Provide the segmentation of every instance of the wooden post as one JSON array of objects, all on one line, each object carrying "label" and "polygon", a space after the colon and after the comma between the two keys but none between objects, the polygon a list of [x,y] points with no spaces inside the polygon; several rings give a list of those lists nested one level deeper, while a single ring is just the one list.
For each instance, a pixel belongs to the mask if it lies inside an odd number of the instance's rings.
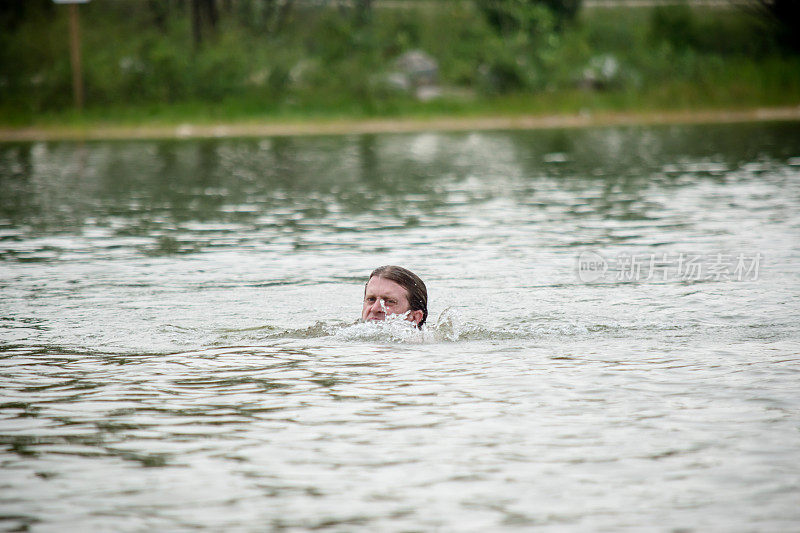
[{"label": "wooden post", "polygon": [[74,101],[76,107],[80,112],[83,108],[84,100],[81,58],[79,29],[78,6],[76,3],[69,4],[70,48],[70,55],[72,70],[72,78]]}]

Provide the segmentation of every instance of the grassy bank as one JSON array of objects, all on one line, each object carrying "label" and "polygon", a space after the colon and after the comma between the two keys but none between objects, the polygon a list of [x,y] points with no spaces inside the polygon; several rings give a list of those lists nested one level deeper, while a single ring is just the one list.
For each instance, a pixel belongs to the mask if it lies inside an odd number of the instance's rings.
[{"label": "grassy bank", "polygon": [[[492,26],[474,2],[445,0],[389,9],[376,4],[365,21],[351,9],[297,6],[278,21],[277,14],[253,11],[258,2],[227,2],[214,27],[205,28],[202,42],[195,44],[186,3],[121,1],[92,3],[81,6],[86,106],[80,114],[72,107],[65,7],[35,2],[0,32],[0,124],[7,127],[71,127],[77,130],[114,124],[123,126],[234,123],[242,124],[358,120],[374,118],[497,117],[733,109],[800,105],[800,56],[784,48],[762,20],[738,9],[672,7],[582,9],[576,19],[561,23],[548,10],[536,9],[515,14],[516,25],[501,30]],[[390,82],[398,70],[397,59],[410,50],[421,50],[437,62],[436,97],[422,102],[413,90]]]},{"label": "grassy bank", "polygon": [[101,122],[22,127],[0,127],[0,142],[18,142],[52,140],[106,140],[247,137],[397,133],[443,131],[469,131],[598,127],[628,125],[706,124],[759,122],[800,121],[800,106],[740,110],[707,110],[642,112],[607,112],[571,114],[507,115],[479,116],[442,116],[356,119],[350,118],[306,118],[295,120],[244,121],[203,123],[161,123],[153,122],[136,125]]}]

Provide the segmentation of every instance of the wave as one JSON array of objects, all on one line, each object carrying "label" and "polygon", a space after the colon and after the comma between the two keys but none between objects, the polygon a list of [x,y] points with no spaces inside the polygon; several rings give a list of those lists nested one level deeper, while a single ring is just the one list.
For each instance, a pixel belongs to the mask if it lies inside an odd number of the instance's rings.
[{"label": "wave", "polygon": [[448,307],[432,322],[420,328],[416,328],[401,317],[391,317],[385,321],[363,322],[325,322],[319,321],[305,328],[282,328],[274,326],[265,326],[240,330],[228,330],[220,337],[218,344],[222,344],[244,340],[257,342],[265,340],[290,339],[318,339],[327,338],[335,342],[378,343],[398,343],[421,344],[490,340],[520,340],[541,338],[553,335],[561,336],[589,333],[590,329],[579,324],[557,322],[522,323],[506,327],[492,327],[466,322],[458,311]]}]

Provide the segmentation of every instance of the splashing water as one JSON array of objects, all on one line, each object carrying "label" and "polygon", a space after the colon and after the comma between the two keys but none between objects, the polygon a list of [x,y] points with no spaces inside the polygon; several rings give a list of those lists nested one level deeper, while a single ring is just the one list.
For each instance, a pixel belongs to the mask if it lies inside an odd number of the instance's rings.
[{"label": "splashing water", "polygon": [[407,321],[400,315],[391,315],[386,320],[362,322],[336,330],[332,336],[337,340],[347,342],[378,342],[401,343],[422,343],[431,342],[431,336],[425,328],[417,328],[411,323]]},{"label": "splashing water", "polygon": [[305,328],[285,329],[268,326],[225,330],[214,345],[230,345],[244,342],[257,343],[272,340],[313,339],[329,339],[337,342],[348,343],[428,344],[487,341],[528,340],[551,337],[560,338],[591,334],[592,330],[585,326],[564,321],[547,321],[543,319],[537,322],[516,324],[503,327],[487,327],[467,321],[458,309],[446,307],[435,320],[418,328],[405,319],[405,314],[388,315],[386,320],[349,322],[319,321]]}]

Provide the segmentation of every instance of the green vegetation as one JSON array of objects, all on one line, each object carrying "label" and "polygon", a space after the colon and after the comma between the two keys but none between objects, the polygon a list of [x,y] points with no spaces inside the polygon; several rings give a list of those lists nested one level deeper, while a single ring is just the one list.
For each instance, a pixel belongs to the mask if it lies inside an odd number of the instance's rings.
[{"label": "green vegetation", "polygon": [[[101,122],[150,123],[320,119],[374,117],[578,112],[585,110],[666,110],[800,104],[800,55],[786,44],[785,30],[754,13],[735,8],[691,8],[686,5],[650,8],[585,8],[574,0],[547,0],[390,2],[355,1],[351,3],[254,0],[186,1],[97,0],[80,7],[86,108],[82,114],[73,110],[69,56],[67,8],[45,0],[21,0],[0,9],[0,125],[80,124]],[[426,100],[418,98],[415,85],[397,83],[397,58],[410,50],[422,50],[439,64],[435,89]]]}]

